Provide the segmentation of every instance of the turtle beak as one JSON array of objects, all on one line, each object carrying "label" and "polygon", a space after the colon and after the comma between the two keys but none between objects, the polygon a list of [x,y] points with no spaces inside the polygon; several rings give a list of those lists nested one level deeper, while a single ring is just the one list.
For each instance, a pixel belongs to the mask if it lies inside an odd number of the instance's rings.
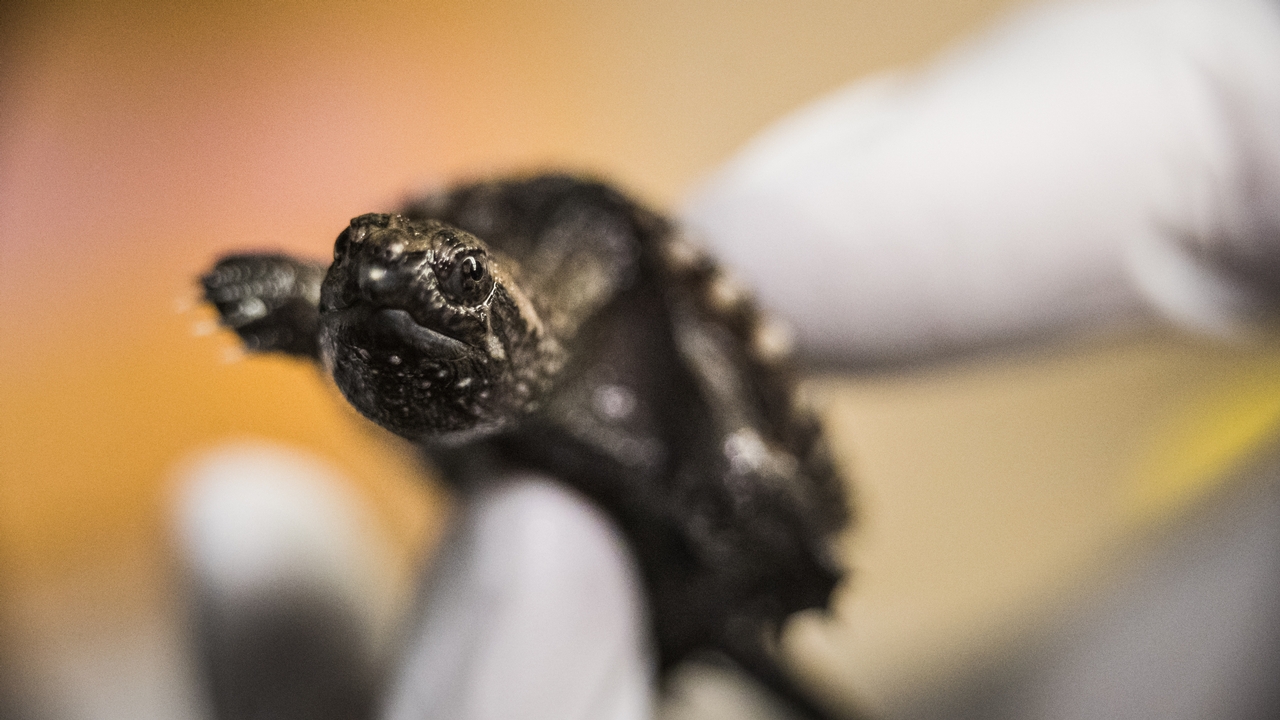
[{"label": "turtle beak", "polygon": [[354,218],[343,235],[347,239],[339,251],[349,263],[348,288],[352,285],[359,300],[374,307],[408,308],[421,299],[424,274],[431,272],[423,262],[413,262],[407,248],[412,241],[410,233],[405,229],[401,218],[379,214],[372,214]]}]

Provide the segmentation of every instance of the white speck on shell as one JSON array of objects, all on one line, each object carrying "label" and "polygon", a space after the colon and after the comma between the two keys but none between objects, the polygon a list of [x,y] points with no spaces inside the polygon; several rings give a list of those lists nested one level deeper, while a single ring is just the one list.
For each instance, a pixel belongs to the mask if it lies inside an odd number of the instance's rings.
[{"label": "white speck on shell", "polygon": [[707,289],[709,304],[718,311],[727,312],[733,309],[746,300],[747,294],[744,287],[735,279],[722,271],[716,274],[711,280]]},{"label": "white speck on shell", "polygon": [[741,428],[728,436],[724,441],[723,450],[730,464],[731,471],[736,474],[743,475],[759,471],[764,468],[770,458],[770,453],[759,434],[749,428]]},{"label": "white speck on shell", "polygon": [[637,405],[637,400],[634,394],[630,389],[620,385],[606,384],[595,388],[592,399],[594,408],[597,414],[604,419],[615,421],[625,420],[633,414]]},{"label": "white speck on shell", "polygon": [[486,348],[490,357],[498,362],[506,359],[506,353],[501,343],[495,334],[491,333],[486,336]]},{"label": "white speck on shell", "polygon": [[755,328],[752,339],[752,349],[760,360],[767,362],[771,362],[783,359],[792,353],[794,346],[794,334],[790,326],[783,322],[772,317],[762,316]]},{"label": "white speck on shell", "polygon": [[673,270],[680,272],[691,270],[707,262],[708,256],[699,243],[693,241],[686,231],[680,231],[668,238],[663,248],[666,262]]}]

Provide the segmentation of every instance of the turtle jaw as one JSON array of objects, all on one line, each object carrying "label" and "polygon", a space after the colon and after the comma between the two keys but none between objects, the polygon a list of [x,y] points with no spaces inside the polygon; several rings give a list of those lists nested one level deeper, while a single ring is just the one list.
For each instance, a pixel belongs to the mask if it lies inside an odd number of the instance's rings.
[{"label": "turtle jaw", "polygon": [[483,434],[499,427],[510,414],[500,403],[501,394],[493,391],[493,384],[504,369],[486,353],[458,339],[417,323],[407,310],[356,305],[340,310],[326,312],[321,315],[320,345],[323,363],[343,395],[361,414],[385,428],[412,441],[447,441],[451,438]]},{"label": "turtle jaw", "polygon": [[473,344],[421,322],[410,310],[398,307],[382,307],[359,304],[342,309],[322,313],[320,318],[322,345],[333,346],[345,344],[364,350],[370,361],[377,356],[386,356],[388,363],[394,366],[401,365],[406,358],[413,357],[448,362],[480,357],[484,352]]},{"label": "turtle jaw", "polygon": [[462,341],[421,324],[406,310],[395,308],[384,308],[374,312],[370,321],[383,330],[405,342],[408,346],[421,353],[444,359],[459,359],[476,353],[477,349]]}]

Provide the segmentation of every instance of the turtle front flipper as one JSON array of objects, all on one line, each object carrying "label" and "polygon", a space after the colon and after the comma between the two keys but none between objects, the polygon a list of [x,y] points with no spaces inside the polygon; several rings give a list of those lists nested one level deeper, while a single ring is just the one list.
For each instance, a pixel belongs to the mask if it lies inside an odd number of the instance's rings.
[{"label": "turtle front flipper", "polygon": [[274,352],[318,360],[319,294],[327,265],[280,254],[261,253],[229,255],[219,260],[210,271],[200,278],[205,300],[217,308],[222,324],[234,330],[241,338],[247,351],[261,353]]}]

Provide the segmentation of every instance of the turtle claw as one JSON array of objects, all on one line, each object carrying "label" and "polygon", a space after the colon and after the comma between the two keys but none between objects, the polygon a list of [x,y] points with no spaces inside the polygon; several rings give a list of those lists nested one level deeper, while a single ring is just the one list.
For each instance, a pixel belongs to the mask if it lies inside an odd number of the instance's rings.
[{"label": "turtle claw", "polygon": [[324,265],[279,254],[233,254],[220,260],[200,279],[205,301],[216,307],[221,324],[234,330],[243,341],[245,351],[253,353],[276,352],[314,359],[318,358],[318,305],[319,287],[326,269]]},{"label": "turtle claw", "polygon": [[192,324],[191,329],[192,335],[196,337],[205,337],[214,334],[218,328],[218,323],[213,320],[202,320]]},{"label": "turtle claw", "polygon": [[192,292],[188,292],[175,297],[172,304],[174,314],[184,314],[193,310],[198,307],[202,299],[199,294]]}]

